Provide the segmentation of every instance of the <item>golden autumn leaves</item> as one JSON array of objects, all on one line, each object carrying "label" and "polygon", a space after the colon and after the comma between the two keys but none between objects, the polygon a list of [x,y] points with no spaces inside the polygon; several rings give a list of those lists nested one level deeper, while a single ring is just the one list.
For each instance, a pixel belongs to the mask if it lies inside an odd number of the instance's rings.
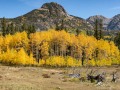
[{"label": "golden autumn leaves", "polygon": [[113,42],[109,42],[105,40],[96,40],[93,36],[89,36],[82,34],[81,34],[77,36],[73,34],[70,34],[64,31],[62,31],[48,30],[50,31],[38,32],[31,34],[29,38],[28,37],[26,32],[17,33],[13,35],[6,35],[5,37],[1,36],[0,37],[0,62],[9,64],[26,65],[45,66],[64,67],[69,67],[82,66],[82,64],[85,66],[109,66],[115,64],[120,64],[120,54],[118,49]]}]

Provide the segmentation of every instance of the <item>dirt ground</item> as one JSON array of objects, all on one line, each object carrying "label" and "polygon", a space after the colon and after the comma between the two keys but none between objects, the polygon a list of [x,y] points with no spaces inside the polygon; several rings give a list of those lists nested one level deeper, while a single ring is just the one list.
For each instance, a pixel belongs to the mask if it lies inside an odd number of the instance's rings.
[{"label": "dirt ground", "polygon": [[[112,77],[111,73],[115,71],[117,71],[117,75],[120,76],[120,66],[108,67],[93,67],[88,69],[86,68],[71,68],[53,69],[55,68],[51,69],[38,67],[20,67],[8,66],[0,65],[0,90],[120,90],[120,80],[118,79],[119,80],[115,83],[111,82]],[[91,71],[92,68],[95,72],[95,73],[99,73],[106,72],[106,81],[100,85],[95,84],[97,83],[92,83],[86,80],[87,81],[83,82],[79,80],[72,78],[68,78],[68,74],[73,73],[82,73],[80,74],[85,75]],[[44,79],[43,74],[46,74],[51,77],[49,78],[45,78]]]}]

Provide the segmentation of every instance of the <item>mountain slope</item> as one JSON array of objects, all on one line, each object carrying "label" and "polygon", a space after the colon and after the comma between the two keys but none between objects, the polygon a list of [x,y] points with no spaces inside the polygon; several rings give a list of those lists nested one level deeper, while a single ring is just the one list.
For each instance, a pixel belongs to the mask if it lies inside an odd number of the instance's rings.
[{"label": "mountain slope", "polygon": [[33,24],[35,25],[38,31],[42,30],[46,30],[50,28],[56,28],[56,26],[61,26],[62,24],[65,26],[63,26],[65,29],[72,30],[79,28],[84,30],[84,29],[89,27],[89,26],[84,19],[70,15],[68,14],[62,6],[56,3],[52,2],[50,3],[45,3],[41,8],[37,9],[34,10],[24,15],[13,19],[13,21],[17,23],[18,24],[22,22],[22,23]]},{"label": "mountain slope", "polygon": [[[73,16],[68,14],[66,10],[60,5],[54,2],[49,2],[51,3],[47,3],[43,4],[41,8],[32,10],[32,11],[25,14],[26,15],[20,16],[15,18],[7,19],[7,22],[11,23],[12,22],[20,26],[21,25],[24,23],[29,24],[35,25],[35,26],[37,30],[38,31],[47,30],[51,28],[55,29],[55,28],[59,27],[60,29],[61,27],[66,30],[70,32],[75,32],[76,29],[83,30],[92,30],[93,28],[95,19],[101,19],[103,20],[103,24],[104,30],[108,29],[109,30],[120,30],[120,14],[119,14],[115,16],[111,19],[109,19],[101,15],[98,15],[92,16],[85,20],[85,19],[79,17]],[[1,23],[0,26],[1,28]],[[0,20],[1,22],[1,18]]]},{"label": "mountain slope", "polygon": [[107,28],[110,30],[120,30],[120,14],[119,14],[115,16],[114,16],[110,22]]},{"label": "mountain slope", "polygon": [[95,20],[98,19],[103,21],[103,25],[104,29],[107,29],[107,27],[110,21],[111,20],[101,15],[94,15],[96,16],[92,16],[87,19],[88,22],[93,26],[94,26]]}]

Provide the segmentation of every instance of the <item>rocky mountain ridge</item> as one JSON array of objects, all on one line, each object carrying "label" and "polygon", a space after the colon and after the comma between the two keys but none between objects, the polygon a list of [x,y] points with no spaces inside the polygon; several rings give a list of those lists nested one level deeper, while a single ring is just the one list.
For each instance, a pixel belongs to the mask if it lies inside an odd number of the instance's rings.
[{"label": "rocky mountain ridge", "polygon": [[6,20],[10,23],[12,22],[18,25],[20,25],[24,23],[29,24],[35,25],[35,26],[37,30],[38,31],[47,30],[51,28],[59,28],[57,27],[61,28],[62,27],[64,29],[70,31],[68,32],[73,32],[77,29],[82,30],[92,30],[93,28],[95,19],[99,19],[103,20],[103,24],[104,30],[120,30],[120,14],[117,15],[110,19],[105,17],[101,15],[97,15],[89,17],[88,19],[84,19],[79,17],[73,16],[68,14],[66,10],[60,5],[54,2],[49,2],[51,3],[47,3],[43,4],[41,8],[37,9],[35,9],[29,12],[24,15],[14,18],[10,19],[8,19]]},{"label": "rocky mountain ridge", "polygon": [[111,20],[107,27],[109,30],[120,30],[120,14],[116,15],[111,19]]},{"label": "rocky mountain ridge", "polygon": [[62,28],[68,30],[72,30],[69,32],[72,32],[79,28],[80,29],[86,30],[84,29],[89,28],[90,28],[90,24],[87,24],[85,19],[79,17],[73,16],[68,14],[64,8],[60,5],[56,3],[52,2],[51,3],[47,3],[43,4],[41,8],[33,10],[30,12],[24,15],[13,19],[13,23],[14,22],[18,24],[22,22],[22,23],[33,24],[35,25],[38,31],[45,30],[50,29],[48,28],[52,28],[61,27],[62,25]]},{"label": "rocky mountain ridge", "polygon": [[105,17],[101,15],[94,15],[96,16],[92,16],[85,20],[87,20],[93,27],[96,19],[101,20],[102,20],[103,24],[104,31],[105,30],[107,30],[108,25],[111,20],[111,19]]}]

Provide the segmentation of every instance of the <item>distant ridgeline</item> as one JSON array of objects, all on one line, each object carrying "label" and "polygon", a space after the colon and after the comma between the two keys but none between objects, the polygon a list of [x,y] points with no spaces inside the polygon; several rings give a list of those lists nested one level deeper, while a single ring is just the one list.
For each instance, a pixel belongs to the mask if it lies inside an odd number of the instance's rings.
[{"label": "distant ridgeline", "polygon": [[[94,26],[96,19],[101,20],[102,20],[103,24],[103,30],[104,34],[106,37],[106,39],[112,39],[113,41],[114,36],[120,29],[120,14],[117,15],[110,19],[107,18],[101,15],[98,15],[92,16],[85,20],[85,19],[71,15],[68,14],[64,8],[60,5],[54,2],[49,2],[51,3],[47,3],[43,4],[41,8],[32,10],[32,11],[27,13],[27,14],[14,18],[10,18],[4,19],[6,18],[0,18],[0,32],[2,29],[2,24],[1,22],[5,20],[5,22],[3,24],[5,27],[3,32],[7,33],[5,34],[11,33],[9,34],[14,34],[16,32],[20,32],[25,31],[29,34],[34,32],[37,31],[45,31],[50,29],[63,30],[63,29],[68,32],[70,33],[74,33],[81,32],[86,33],[90,35],[93,35],[94,33]],[[6,22],[6,26],[5,24]]]},{"label": "distant ridgeline", "polygon": [[30,12],[26,14],[25,15],[10,19],[7,19],[8,23],[14,23],[16,25],[20,26],[24,24],[30,25],[34,25],[35,26],[37,31],[41,31],[51,29],[65,29],[65,30],[73,33],[73,31],[74,33],[76,29],[84,30],[88,29],[92,29],[91,28],[90,24],[86,22],[87,21],[83,19],[75,16],[69,15],[62,6],[56,3],[52,2],[50,3],[45,3],[44,6],[43,4],[41,8],[33,10]]},{"label": "distant ridgeline", "polygon": [[[120,30],[120,14],[117,15],[110,19],[107,18],[101,15],[98,15],[92,16],[85,20],[85,19],[79,17],[73,16],[68,14],[64,8],[60,5],[54,2],[50,2],[52,3],[47,3],[43,4],[41,8],[32,10],[32,11],[27,13],[27,14],[14,18],[8,19],[6,19],[7,27],[10,24],[12,24],[17,27],[16,28],[15,31],[22,31],[20,30],[31,28],[30,26],[35,26],[33,27],[37,30],[35,31],[44,31],[50,29],[58,29],[62,30],[62,29],[66,30],[66,31],[71,33],[75,33],[77,29],[80,31],[81,31],[81,30],[86,32],[88,30],[89,32],[93,32],[94,31],[90,31],[94,29],[94,24],[96,19],[99,19],[103,21],[103,30],[105,30],[105,33],[108,34],[110,34],[108,33],[110,32],[114,33],[116,32],[115,30]],[[115,31],[113,32],[111,31],[114,30]],[[2,20],[1,18],[0,21]],[[1,23],[0,26],[1,28]],[[109,29],[110,31],[108,32]],[[22,29],[21,28],[22,26]]]}]

